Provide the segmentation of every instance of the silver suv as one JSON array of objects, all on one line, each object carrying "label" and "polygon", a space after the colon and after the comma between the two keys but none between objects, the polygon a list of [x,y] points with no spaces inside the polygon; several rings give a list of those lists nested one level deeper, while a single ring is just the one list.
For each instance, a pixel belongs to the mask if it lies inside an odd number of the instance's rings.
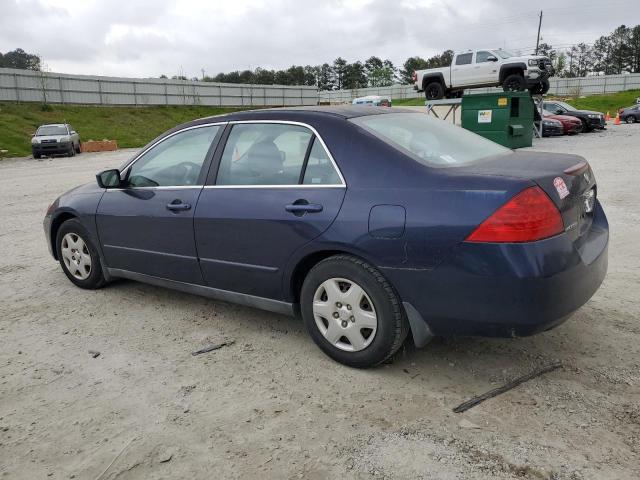
[{"label": "silver suv", "polygon": [[48,124],[40,126],[32,137],[31,141],[33,157],[38,160],[42,156],[48,156],[64,154],[71,157],[80,152],[80,137],[70,124]]}]

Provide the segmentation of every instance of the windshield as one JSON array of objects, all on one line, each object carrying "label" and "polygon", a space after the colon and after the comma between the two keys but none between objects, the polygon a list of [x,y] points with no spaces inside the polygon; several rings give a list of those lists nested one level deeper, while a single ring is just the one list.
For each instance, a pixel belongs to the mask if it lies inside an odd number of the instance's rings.
[{"label": "windshield", "polygon": [[50,126],[43,126],[39,127],[36,133],[36,136],[68,135],[67,127],[63,126],[58,126],[52,125]]},{"label": "windshield", "polygon": [[512,52],[507,50],[500,49],[498,50],[494,50],[493,53],[494,53],[499,57],[503,59],[507,59],[508,58],[517,56],[516,54]]},{"label": "windshield", "polygon": [[569,104],[564,102],[555,102],[557,103],[566,109],[566,110],[571,111],[576,111],[577,109]]},{"label": "windshield", "polygon": [[510,153],[510,150],[464,129],[452,125],[442,120],[436,119],[422,113],[394,113],[359,117],[349,120],[422,164],[433,167],[442,167],[467,165],[483,158],[495,155]]}]

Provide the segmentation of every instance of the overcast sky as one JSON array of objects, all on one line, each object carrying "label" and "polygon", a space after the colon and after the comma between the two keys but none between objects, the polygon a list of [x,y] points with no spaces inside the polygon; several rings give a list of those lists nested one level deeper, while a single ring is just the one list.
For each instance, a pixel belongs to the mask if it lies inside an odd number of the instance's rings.
[{"label": "overcast sky", "polygon": [[537,10],[543,9],[542,41],[563,46],[580,42],[591,43],[600,35],[608,33],[621,24],[640,25],[640,0],[423,0],[27,0],[0,0],[0,51],[5,52],[19,47],[41,56],[49,69],[54,72],[145,77],[177,74],[182,70],[187,77],[201,76],[201,68],[210,76],[222,71],[264,68],[285,68],[291,65],[321,64],[342,56],[349,61],[364,60],[372,55],[391,59],[398,67],[410,56],[428,57],[447,48],[458,49],[496,47],[531,50],[536,43]]}]

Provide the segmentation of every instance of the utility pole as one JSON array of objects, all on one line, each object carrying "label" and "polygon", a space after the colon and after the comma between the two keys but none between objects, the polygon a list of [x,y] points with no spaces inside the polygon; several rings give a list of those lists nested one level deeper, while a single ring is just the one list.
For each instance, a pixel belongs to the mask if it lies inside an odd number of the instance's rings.
[{"label": "utility pole", "polygon": [[543,12],[541,9],[539,16],[539,23],[538,27],[537,38],[535,54],[536,56],[538,53],[540,37],[541,24],[542,22]]}]

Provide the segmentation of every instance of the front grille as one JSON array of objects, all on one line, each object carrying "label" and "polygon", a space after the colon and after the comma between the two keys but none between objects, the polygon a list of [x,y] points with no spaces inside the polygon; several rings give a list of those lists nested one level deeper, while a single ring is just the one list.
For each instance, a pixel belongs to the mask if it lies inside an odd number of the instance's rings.
[{"label": "front grille", "polygon": [[55,139],[45,139],[40,142],[44,144],[47,143],[57,143],[57,140]]}]

